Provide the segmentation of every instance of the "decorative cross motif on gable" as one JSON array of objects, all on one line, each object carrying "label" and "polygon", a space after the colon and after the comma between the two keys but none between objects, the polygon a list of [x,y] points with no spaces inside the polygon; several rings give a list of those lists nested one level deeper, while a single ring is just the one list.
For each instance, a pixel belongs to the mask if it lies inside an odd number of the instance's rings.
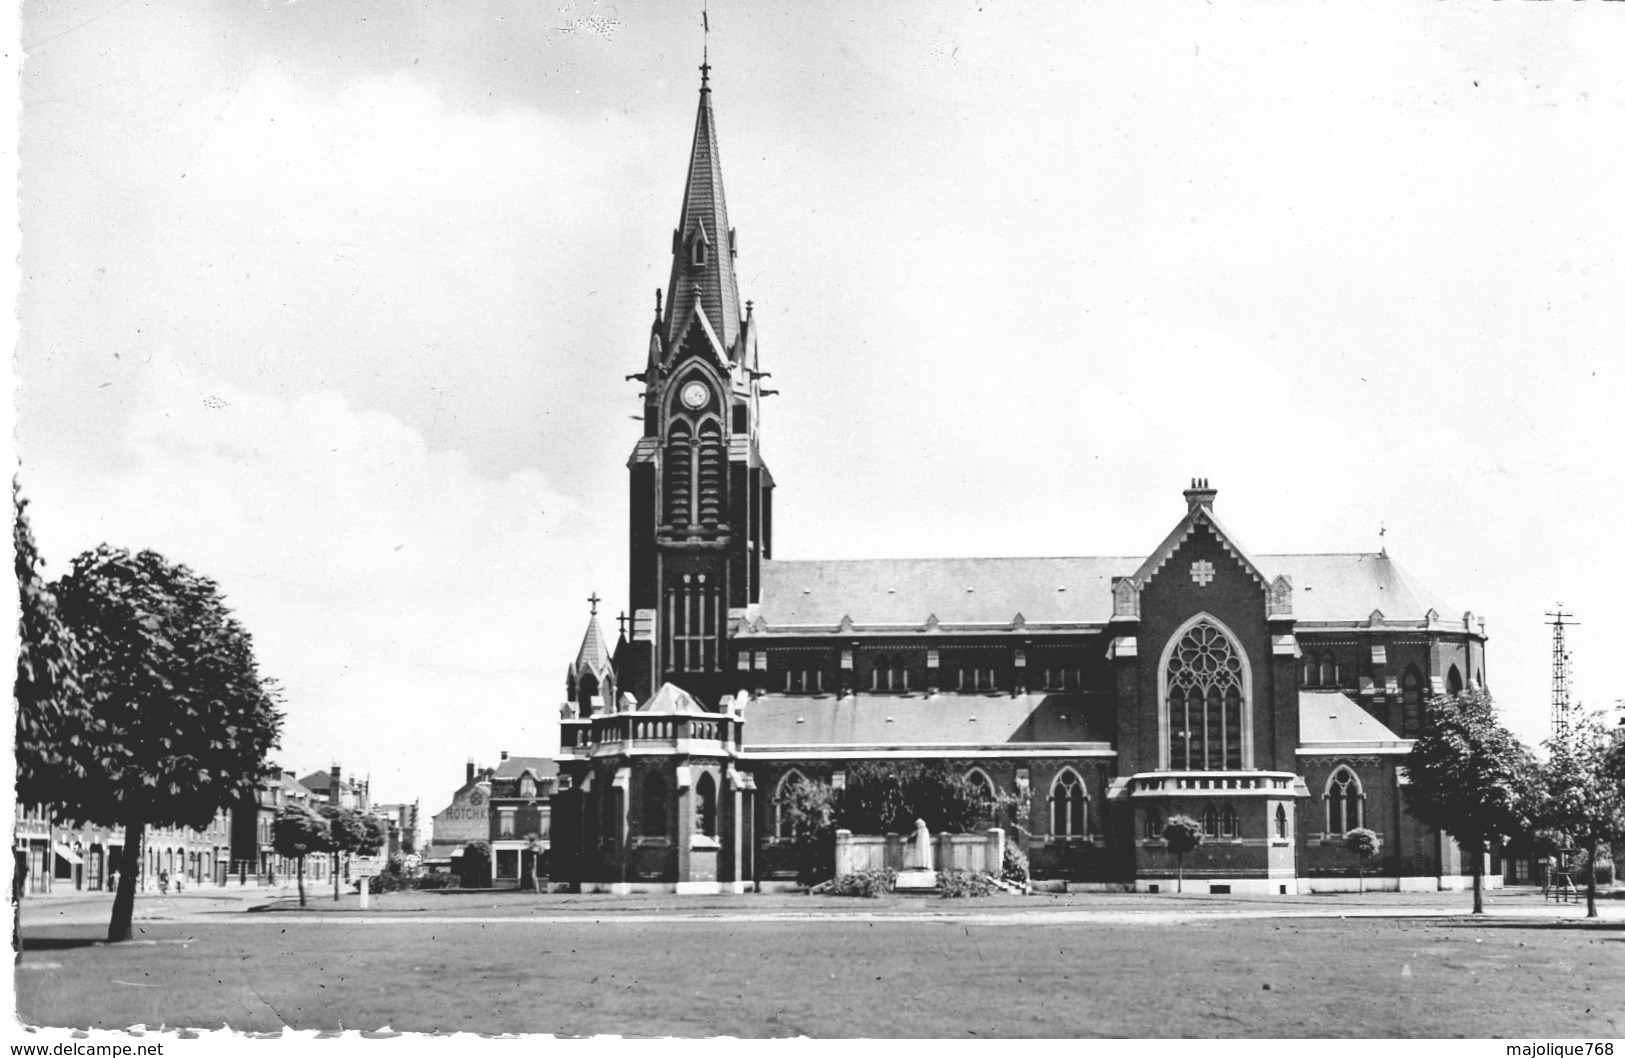
[{"label": "decorative cross motif on gable", "polygon": [[1200,587],[1204,587],[1215,578],[1215,570],[1213,564],[1206,560],[1200,560],[1192,563],[1191,570],[1191,579]]}]

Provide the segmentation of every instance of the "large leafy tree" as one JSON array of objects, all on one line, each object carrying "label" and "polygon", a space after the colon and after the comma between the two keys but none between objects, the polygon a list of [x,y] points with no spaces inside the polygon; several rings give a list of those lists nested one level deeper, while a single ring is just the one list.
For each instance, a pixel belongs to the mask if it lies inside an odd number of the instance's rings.
[{"label": "large leafy tree", "polygon": [[835,792],[833,803],[835,825],[859,833],[902,833],[912,830],[915,819],[923,819],[932,832],[967,832],[975,829],[981,820],[1014,807],[1017,799],[1008,795],[988,801],[984,791],[972,784],[961,770],[944,762],[862,762],[848,769],[844,790]]},{"label": "large leafy tree", "polygon": [[1548,741],[1549,757],[1540,770],[1542,800],[1538,812],[1539,821],[1587,852],[1587,918],[1596,918],[1596,865],[1599,846],[1625,838],[1625,742],[1613,737],[1595,716],[1573,726],[1568,738]]},{"label": "large leafy tree", "polygon": [[82,741],[66,750],[83,777],[52,790],[49,800],[77,821],[125,827],[124,862],[108,932],[110,942],[130,939],[137,871],[147,826],[206,827],[219,811],[249,798],[266,771],[266,754],[276,746],[282,720],[275,686],[260,676],[249,634],[230,613],[215,582],[148,550],[136,554],[104,546],[80,555],[55,588],[62,621],[81,644],[80,686],[95,724]]},{"label": "large leafy tree", "polygon": [[1447,699],[1435,699],[1428,704],[1423,727],[1405,761],[1409,781],[1402,789],[1405,802],[1413,815],[1424,823],[1452,835],[1471,861],[1474,914],[1483,912],[1483,860],[1491,842],[1503,837],[1525,835],[1532,830],[1532,816],[1538,802],[1534,759],[1530,753],[1500,722],[1489,694],[1471,690]]},{"label": "large leafy tree", "polygon": [[298,891],[302,908],[307,902],[305,886],[305,856],[324,853],[332,850],[332,840],[328,821],[304,805],[290,804],[280,808],[273,824],[273,846],[278,855],[295,859],[297,867]]},{"label": "large leafy tree", "polygon": [[79,663],[82,650],[69,629],[62,622],[55,594],[41,579],[37,549],[26,513],[27,504],[14,478],[14,567],[19,593],[19,643],[15,686],[17,795],[21,804],[50,804],[65,786],[79,782],[85,777],[83,755],[76,752],[96,727],[79,684]]}]

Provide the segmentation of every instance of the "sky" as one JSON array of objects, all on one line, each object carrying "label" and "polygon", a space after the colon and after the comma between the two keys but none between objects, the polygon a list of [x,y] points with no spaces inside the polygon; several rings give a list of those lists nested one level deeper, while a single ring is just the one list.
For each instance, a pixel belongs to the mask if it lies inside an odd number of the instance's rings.
[{"label": "sky", "polygon": [[[1180,491],[1197,475],[1218,487],[1218,515],[1255,554],[1377,550],[1488,627],[1488,679],[1513,729],[1532,744],[1547,733],[1551,664],[1547,610],[1571,611],[1574,696],[1593,708],[1625,698],[1606,644],[1625,642],[1620,561],[1625,322],[1625,25],[1599,5],[940,3],[713,2],[709,9],[712,87],[742,295],[753,300],[774,396],[764,407],[763,450],[776,478],[776,557],[1147,554],[1185,512]],[[22,9],[16,439],[21,481],[49,578],[97,543],[157,550],[217,580],[287,698],[281,765],[371,777],[374,799],[445,807],[469,760],[554,753],[564,680],[597,593],[609,635],[626,596],[626,460],[640,431],[637,384],[681,202],[703,48],[699,3],[54,0]]]}]

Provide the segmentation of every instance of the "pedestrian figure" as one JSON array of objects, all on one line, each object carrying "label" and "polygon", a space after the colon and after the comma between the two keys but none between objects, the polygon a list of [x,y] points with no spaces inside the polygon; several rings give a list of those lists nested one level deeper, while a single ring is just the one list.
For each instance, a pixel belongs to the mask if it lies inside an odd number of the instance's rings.
[{"label": "pedestrian figure", "polygon": [[161,870],[159,874],[159,885],[161,894],[167,895],[169,884],[169,874],[167,870]]}]

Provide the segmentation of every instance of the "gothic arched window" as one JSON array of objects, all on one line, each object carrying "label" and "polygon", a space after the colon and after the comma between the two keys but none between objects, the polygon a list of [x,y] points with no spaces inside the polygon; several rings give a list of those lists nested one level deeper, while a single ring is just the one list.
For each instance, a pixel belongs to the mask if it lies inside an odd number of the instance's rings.
[{"label": "gothic arched window", "polygon": [[1327,833],[1343,833],[1363,826],[1363,790],[1356,775],[1346,765],[1338,768],[1328,780],[1325,797]]},{"label": "gothic arched window", "polygon": [[1153,807],[1146,809],[1144,835],[1145,840],[1158,840],[1162,838],[1163,820],[1160,809]]},{"label": "gothic arched window", "polygon": [[1337,666],[1335,655],[1328,653],[1322,657],[1320,666],[1319,679],[1319,684],[1324,687],[1332,688],[1337,686]]},{"label": "gothic arched window", "polygon": [[698,833],[712,837],[716,836],[716,784],[709,772],[703,772],[696,783],[694,800],[695,812],[695,828]]},{"label": "gothic arched window", "polygon": [[966,773],[965,779],[977,803],[982,806],[982,819],[991,819],[996,795],[995,788],[992,781],[985,771],[979,768],[973,768]]},{"label": "gothic arched window", "polygon": [[1288,834],[1288,818],[1284,805],[1277,805],[1275,815],[1275,826],[1276,838],[1281,839],[1287,838]]},{"label": "gothic arched window", "polygon": [[687,421],[679,420],[672,423],[668,436],[664,458],[665,524],[686,528],[691,522],[693,503],[692,429]]},{"label": "gothic arched window", "polygon": [[1452,664],[1447,675],[1447,685],[1449,694],[1453,695],[1457,695],[1461,693],[1464,687],[1464,683],[1460,671],[1456,665]]},{"label": "gothic arched window", "polygon": [[1215,838],[1219,836],[1219,824],[1218,813],[1215,807],[1210,804],[1204,809],[1202,820],[1203,836],[1210,838]]},{"label": "gothic arched window", "polygon": [[1245,659],[1227,635],[1215,624],[1204,618],[1195,622],[1171,646],[1165,664],[1165,716],[1169,766],[1177,770],[1236,770],[1244,767],[1243,738],[1247,693]]},{"label": "gothic arched window", "polygon": [[1227,804],[1221,814],[1219,835],[1223,838],[1234,838],[1239,837],[1239,818],[1234,808]]},{"label": "gothic arched window", "polygon": [[715,526],[722,521],[727,460],[720,426],[715,420],[707,419],[700,427],[696,456],[698,487],[698,508],[696,522],[703,526]]},{"label": "gothic arched window", "polygon": [[1302,681],[1304,687],[1315,687],[1319,685],[1319,655],[1313,652],[1305,654]]},{"label": "gothic arched window", "polygon": [[772,832],[776,838],[791,838],[796,836],[796,827],[788,807],[795,794],[795,787],[808,781],[799,770],[792,769],[782,776],[776,788],[772,805],[773,809]]},{"label": "gothic arched window", "polygon": [[1051,790],[1051,834],[1059,836],[1083,836],[1087,834],[1087,795],[1081,779],[1071,768],[1065,768],[1057,777]]}]

